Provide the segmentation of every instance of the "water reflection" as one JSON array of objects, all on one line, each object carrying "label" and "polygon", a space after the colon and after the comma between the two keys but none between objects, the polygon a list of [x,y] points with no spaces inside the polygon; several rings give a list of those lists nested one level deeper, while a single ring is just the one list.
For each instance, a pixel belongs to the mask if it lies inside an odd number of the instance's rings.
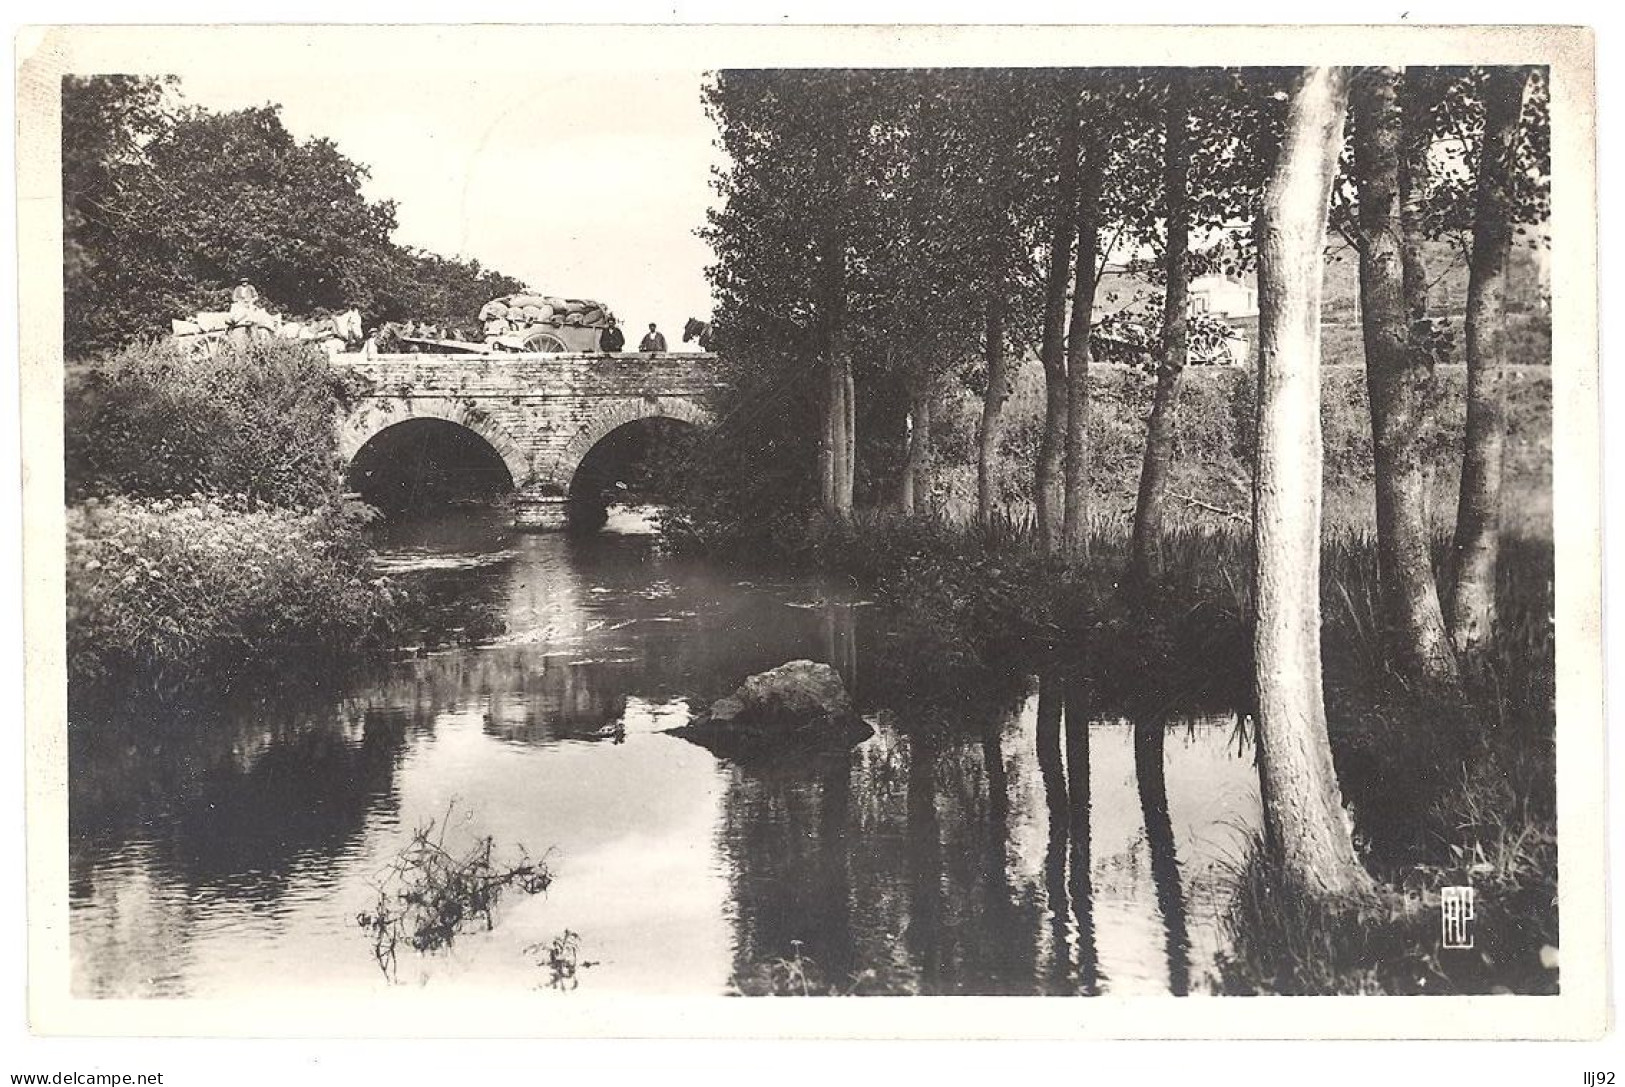
[{"label": "water reflection", "polygon": [[[1088,671],[1046,672],[1009,704],[984,707],[967,728],[925,719],[885,685],[882,611],[816,579],[760,579],[664,556],[649,537],[514,536],[492,518],[390,529],[384,562],[430,605],[420,654],[339,686],[238,705],[199,720],[76,726],[70,760],[72,941],[75,991],[88,995],[176,995],[383,984],[352,919],[371,897],[372,878],[419,824],[455,811],[454,833],[548,853],[558,877],[548,895],[503,906],[496,930],[471,936],[447,956],[403,964],[402,978],[447,987],[533,989],[544,980],[522,948],[570,929],[582,934],[582,957],[603,963],[581,979],[594,991],[717,993],[765,962],[799,956],[815,962],[834,990],[1045,995],[1200,991],[1223,940],[1224,871],[1259,820],[1251,747],[1228,720],[1140,714],[1132,722],[1097,712]],[[687,720],[689,701],[724,694],[746,675],[797,656],[833,663],[878,728],[875,738],[841,755],[764,768],[723,763],[665,731]]]},{"label": "water reflection", "polygon": [[1158,718],[1136,720],[1132,725],[1135,773],[1150,856],[1151,873],[1156,892],[1156,901],[1166,935],[1166,953],[1170,993],[1186,996],[1189,989],[1189,946],[1183,890],[1167,795],[1164,761],[1167,725]]}]

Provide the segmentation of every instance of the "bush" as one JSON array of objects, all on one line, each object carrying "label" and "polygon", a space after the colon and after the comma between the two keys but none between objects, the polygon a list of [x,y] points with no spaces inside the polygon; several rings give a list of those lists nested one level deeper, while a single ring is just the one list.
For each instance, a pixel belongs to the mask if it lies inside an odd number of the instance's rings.
[{"label": "bush", "polygon": [[186,496],[195,492],[242,495],[257,502],[308,508],[333,500],[342,488],[333,423],[349,393],[348,380],[317,347],[286,341],[255,343],[242,350],[228,349],[213,358],[194,357],[171,341],[141,343],[71,374],[65,392],[65,452],[67,493],[70,500],[123,494],[157,498]]},{"label": "bush", "polygon": [[373,644],[387,632],[395,597],[385,578],[368,576],[368,548],[361,530],[371,513],[363,506],[334,506],[304,512],[264,507],[243,498],[213,498],[199,494],[183,499],[92,499],[68,509],[66,581],[67,658],[70,689],[78,699],[111,685],[125,691],[138,679],[157,694],[170,693],[205,675],[218,687],[228,686],[242,664],[283,662],[301,656],[344,654]]}]

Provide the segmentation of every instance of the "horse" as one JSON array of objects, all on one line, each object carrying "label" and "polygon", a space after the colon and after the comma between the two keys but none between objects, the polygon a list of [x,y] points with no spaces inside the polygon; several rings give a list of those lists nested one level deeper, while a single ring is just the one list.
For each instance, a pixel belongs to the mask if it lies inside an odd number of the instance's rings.
[{"label": "horse", "polygon": [[709,351],[710,347],[710,323],[690,317],[687,321],[683,331],[682,342],[687,343],[697,341],[701,350]]}]

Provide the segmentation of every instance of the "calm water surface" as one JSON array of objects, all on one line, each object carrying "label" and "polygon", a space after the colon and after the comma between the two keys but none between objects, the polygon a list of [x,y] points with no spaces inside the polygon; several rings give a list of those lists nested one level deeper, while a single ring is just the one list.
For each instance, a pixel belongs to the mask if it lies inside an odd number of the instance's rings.
[{"label": "calm water surface", "polygon": [[[544,854],[557,879],[545,895],[505,897],[494,930],[468,933],[445,954],[402,954],[398,982],[445,988],[547,989],[549,973],[527,949],[569,931],[580,934],[581,988],[601,992],[715,994],[763,973],[763,964],[801,954],[838,981],[867,970],[928,993],[1143,993],[1204,991],[1222,942],[1228,880],[1261,816],[1252,746],[1230,717],[1134,723],[1091,713],[1086,696],[1040,681],[953,739],[916,740],[895,725],[900,707],[865,672],[886,635],[884,610],[817,579],[763,579],[663,555],[636,515],[617,513],[595,538],[513,534],[494,511],[389,528],[381,539],[383,565],[432,604],[417,655],[326,691],[290,691],[168,729],[108,728],[76,740],[71,753],[71,941],[74,991],[82,996],[198,996],[386,986],[355,916],[376,901],[375,881],[417,828],[450,812],[448,846],[492,835],[500,852]],[[740,768],[664,731],[687,721],[689,699],[719,697],[752,673],[800,656],[835,664],[878,734],[842,756]]]}]

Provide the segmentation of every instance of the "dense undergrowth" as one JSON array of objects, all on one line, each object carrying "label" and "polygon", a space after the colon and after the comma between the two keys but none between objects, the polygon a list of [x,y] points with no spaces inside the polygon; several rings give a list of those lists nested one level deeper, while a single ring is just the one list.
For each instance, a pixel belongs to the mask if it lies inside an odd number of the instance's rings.
[{"label": "dense undergrowth", "polygon": [[343,377],[317,348],[273,341],[197,359],[166,343],[142,344],[74,370],[66,384],[66,640],[71,717],[136,698],[211,697],[302,661],[332,662],[386,643],[400,594],[370,572],[371,552],[363,531],[371,511],[344,499],[333,421],[349,390]]},{"label": "dense undergrowth", "polygon": [[241,498],[198,495],[183,500],[118,497],[88,500],[68,510],[66,570],[67,662],[72,683],[86,693],[97,688],[136,686],[159,695],[175,694],[196,678],[207,676],[215,686],[226,684],[241,670],[261,670],[331,653],[337,647],[360,649],[386,639],[392,595],[386,581],[368,574],[370,552],[362,531],[368,515],[364,507],[336,505],[307,511],[257,505]]}]

